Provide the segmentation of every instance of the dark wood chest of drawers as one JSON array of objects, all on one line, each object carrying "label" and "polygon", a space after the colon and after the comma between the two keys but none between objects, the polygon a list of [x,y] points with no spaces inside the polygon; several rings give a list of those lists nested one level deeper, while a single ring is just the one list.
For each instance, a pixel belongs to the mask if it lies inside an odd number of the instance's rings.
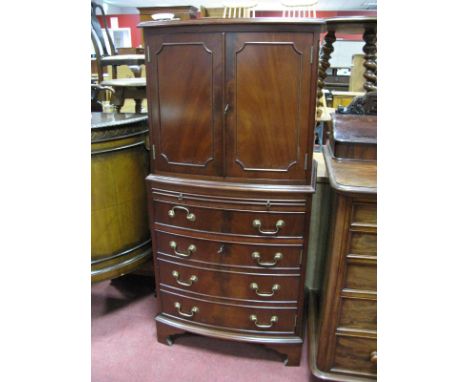
[{"label": "dark wood chest of drawers", "polygon": [[144,24],[147,55],[147,83],[152,151],[152,173],[147,179],[158,297],[157,333],[159,342],[171,342],[174,334],[189,332],[225,339],[265,344],[287,355],[289,365],[299,365],[302,341],[304,282],[311,202],[315,181],[312,153],[314,135],[316,64],[320,22],[276,22],[257,19],[252,21],[242,20],[210,20]]},{"label": "dark wood chest of drawers", "polygon": [[[359,381],[375,380],[377,376],[377,215],[376,160],[358,159],[356,155],[366,158],[375,157],[376,147],[356,148],[356,143],[354,139],[347,141],[343,139],[339,145],[328,144],[324,149],[324,155],[332,191],[332,210],[328,261],[318,317],[314,317],[314,313],[312,308],[311,320],[318,319],[318,326],[311,325],[314,334],[311,346],[311,366],[313,374],[318,378],[329,381]],[[348,136],[352,137],[356,132],[354,128],[374,128],[372,135],[376,137],[376,121],[368,125],[368,116],[356,116],[355,120],[348,126]],[[343,116],[345,120],[349,121],[348,116]]]}]

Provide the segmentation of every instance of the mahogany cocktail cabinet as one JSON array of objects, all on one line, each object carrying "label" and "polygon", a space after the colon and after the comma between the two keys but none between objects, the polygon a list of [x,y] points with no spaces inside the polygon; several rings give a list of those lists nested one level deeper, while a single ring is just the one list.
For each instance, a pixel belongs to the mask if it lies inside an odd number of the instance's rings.
[{"label": "mahogany cocktail cabinet", "polygon": [[303,339],[303,299],[311,202],[315,184],[315,169],[313,159],[318,50],[323,21],[275,19],[208,19],[143,23],[146,54],[148,106],[152,154],[151,173],[147,179],[150,223],[152,234],[158,297],[157,332],[158,341],[171,344],[174,335],[189,332],[224,339],[264,344],[286,355],[288,365],[299,365]]}]

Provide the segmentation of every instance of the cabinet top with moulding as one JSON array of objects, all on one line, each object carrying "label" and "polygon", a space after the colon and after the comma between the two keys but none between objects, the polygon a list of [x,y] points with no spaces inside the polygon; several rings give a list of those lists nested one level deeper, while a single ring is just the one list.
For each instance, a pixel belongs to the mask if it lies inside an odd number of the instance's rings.
[{"label": "cabinet top with moulding", "polygon": [[151,28],[178,27],[189,26],[193,27],[202,26],[220,26],[251,25],[280,26],[296,26],[311,27],[315,31],[320,31],[325,30],[326,21],[323,19],[297,18],[278,18],[205,18],[185,20],[153,21],[143,22],[137,25],[141,28]]}]

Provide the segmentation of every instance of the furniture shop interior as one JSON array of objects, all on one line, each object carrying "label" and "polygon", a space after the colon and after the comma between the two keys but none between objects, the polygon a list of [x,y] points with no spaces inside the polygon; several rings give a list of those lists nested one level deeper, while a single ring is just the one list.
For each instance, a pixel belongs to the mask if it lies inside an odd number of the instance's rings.
[{"label": "furniture shop interior", "polygon": [[99,381],[317,381],[374,381],[377,373],[377,0],[206,1],[202,2],[168,1],[94,0],[90,2],[91,168],[91,233],[92,381]]}]

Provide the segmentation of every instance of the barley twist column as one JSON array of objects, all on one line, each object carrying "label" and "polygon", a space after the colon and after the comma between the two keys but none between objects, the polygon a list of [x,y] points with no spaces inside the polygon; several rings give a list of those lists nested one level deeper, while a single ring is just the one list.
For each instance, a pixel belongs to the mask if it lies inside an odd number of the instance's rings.
[{"label": "barley twist column", "polygon": [[363,48],[363,52],[365,53],[364,59],[364,63],[365,71],[364,76],[366,81],[364,84],[364,89],[368,92],[377,90],[377,48],[376,44],[377,40],[377,36],[375,28],[370,28],[365,30],[363,37],[365,44]]},{"label": "barley twist column", "polygon": [[318,73],[318,78],[317,87],[318,85],[317,94],[317,106],[320,107],[326,106],[321,102],[321,98],[323,94],[324,83],[326,76],[326,72],[330,65],[329,61],[331,57],[331,53],[334,51],[333,44],[336,40],[335,33],[334,31],[329,31],[324,38],[324,42],[321,48],[321,54]]}]

